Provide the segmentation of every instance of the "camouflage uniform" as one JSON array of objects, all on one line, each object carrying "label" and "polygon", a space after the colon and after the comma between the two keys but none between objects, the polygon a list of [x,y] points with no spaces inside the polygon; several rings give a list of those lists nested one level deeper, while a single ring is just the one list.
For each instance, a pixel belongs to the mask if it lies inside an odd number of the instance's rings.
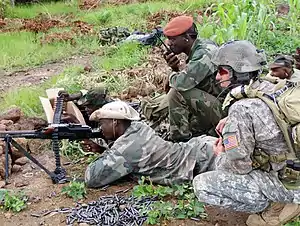
[{"label": "camouflage uniform", "polygon": [[[193,133],[192,128],[200,134],[206,133],[218,123],[222,116],[221,102],[215,98],[222,90],[216,85],[215,74],[216,69],[211,60],[212,54],[217,50],[217,46],[213,43],[209,41],[197,39],[194,43],[189,57],[187,61],[187,65],[186,69],[180,72],[171,74],[169,78],[169,82],[171,89],[168,94],[169,106],[170,136],[171,140],[182,140],[189,139]],[[192,123],[193,120],[196,123]]]},{"label": "camouflage uniform", "polygon": [[123,135],[116,140],[111,148],[107,150],[97,159],[88,166],[85,176],[85,181],[89,187],[100,187],[110,183],[126,175],[131,174],[138,176],[150,176],[151,180],[156,183],[169,185],[176,183],[181,183],[193,180],[193,175],[205,172],[209,170],[213,170],[213,162],[215,158],[211,147],[217,138],[207,136],[203,136],[191,139],[188,143],[173,143],[164,140],[155,134],[153,129],[144,123],[136,121],[132,121],[131,125],[127,129]]},{"label": "camouflage uniform", "polygon": [[299,82],[300,80],[300,70],[296,69],[293,69],[294,72],[293,73],[290,79],[291,81],[295,82]]},{"label": "camouflage uniform", "polygon": [[[278,155],[287,154],[289,151],[282,132],[277,124],[271,111],[267,105],[261,100],[257,98],[250,98],[237,101],[230,107],[227,121],[222,132],[223,136],[223,141],[226,151],[216,158],[216,171],[205,173],[196,177],[193,182],[195,193],[199,200],[211,204],[233,209],[237,211],[254,212],[259,212],[263,210],[268,206],[270,201],[288,203],[293,202],[300,203],[300,191],[292,190],[287,190],[278,178],[278,173],[282,170],[285,165],[285,160],[277,163],[273,162],[269,165],[269,172],[253,168],[253,156],[261,150],[269,155]],[[267,93],[271,92],[274,85],[268,82],[257,82],[253,84],[254,89],[258,87]]]},{"label": "camouflage uniform", "polygon": [[[226,43],[219,48],[218,52],[213,58],[214,64],[218,66],[223,65],[230,66],[232,70],[235,74],[231,73],[230,81],[236,88],[232,89],[224,101],[224,107],[229,106],[228,117],[223,130],[222,129],[224,151],[216,157],[215,164],[215,171],[204,173],[195,177],[193,183],[195,193],[199,200],[210,204],[241,211],[256,213],[264,210],[269,206],[270,202],[289,203],[300,203],[300,190],[288,190],[280,180],[286,165],[286,159],[289,153],[289,149],[282,131],[277,123],[271,110],[265,102],[258,98],[245,98],[245,91],[248,87],[243,87],[239,85],[251,81],[251,87],[262,91],[268,94],[273,93],[274,87],[274,83],[264,82],[260,81],[256,75],[254,84],[248,73],[261,70],[263,64],[265,64],[266,58],[263,52],[257,49],[253,44],[246,41],[234,41]],[[240,99],[233,98],[235,93],[240,93]]]}]

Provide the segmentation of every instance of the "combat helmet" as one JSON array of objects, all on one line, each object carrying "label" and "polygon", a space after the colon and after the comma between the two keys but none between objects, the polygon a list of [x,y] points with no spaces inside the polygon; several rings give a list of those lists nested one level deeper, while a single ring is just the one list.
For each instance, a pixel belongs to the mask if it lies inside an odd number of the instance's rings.
[{"label": "combat helmet", "polygon": [[217,50],[212,59],[213,64],[219,67],[221,66],[230,68],[231,75],[230,80],[233,83],[242,83],[248,81],[252,78],[254,74],[257,76],[262,69],[262,66],[267,64],[266,56],[264,51],[258,49],[250,42],[246,40],[236,40],[225,43],[219,47],[218,52]]}]

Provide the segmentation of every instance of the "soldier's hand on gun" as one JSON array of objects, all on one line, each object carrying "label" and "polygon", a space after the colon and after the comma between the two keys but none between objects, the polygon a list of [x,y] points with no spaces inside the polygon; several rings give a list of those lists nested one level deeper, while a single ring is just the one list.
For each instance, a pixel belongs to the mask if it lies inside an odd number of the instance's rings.
[{"label": "soldier's hand on gun", "polygon": [[87,139],[86,139],[82,141],[81,144],[82,147],[85,152],[103,153],[101,152],[103,152],[103,148],[96,143],[91,140]]},{"label": "soldier's hand on gun", "polygon": [[71,123],[80,124],[80,122],[74,115],[66,113],[64,113],[61,118],[61,120],[67,123]]},{"label": "soldier's hand on gun", "polygon": [[225,149],[222,142],[223,142],[222,138],[221,137],[217,139],[213,147],[214,154],[217,156],[221,154],[221,153],[225,151]]},{"label": "soldier's hand on gun", "polygon": [[164,57],[169,66],[173,69],[171,70],[178,72],[179,70],[180,61],[177,56],[173,53],[168,52],[164,52]]}]

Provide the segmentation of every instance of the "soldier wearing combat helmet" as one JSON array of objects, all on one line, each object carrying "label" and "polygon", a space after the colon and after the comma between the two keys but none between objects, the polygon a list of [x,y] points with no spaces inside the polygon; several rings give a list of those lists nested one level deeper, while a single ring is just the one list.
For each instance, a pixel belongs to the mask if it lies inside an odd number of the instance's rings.
[{"label": "soldier wearing combat helmet", "polygon": [[216,170],[196,176],[193,182],[195,193],[199,200],[214,205],[257,214],[250,215],[246,223],[250,226],[282,225],[300,213],[299,205],[300,201],[300,190],[287,189],[281,176],[286,168],[286,161],[289,149],[283,133],[278,124],[269,106],[261,98],[246,98],[250,90],[262,91],[266,94],[271,94],[275,87],[274,83],[259,79],[262,66],[266,64],[266,58],[264,52],[258,49],[251,43],[247,41],[234,41],[223,44],[213,58],[213,63],[219,68],[216,78],[222,86],[231,90],[224,102],[223,107],[229,107],[228,116],[222,131],[222,138],[218,139],[214,146],[214,152],[218,153],[216,159]]},{"label": "soldier wearing combat helmet", "polygon": [[[218,122],[222,116],[221,102],[215,98],[220,94],[221,88],[216,84],[215,77],[216,68],[211,61],[212,54],[219,48],[211,41],[197,38],[198,34],[197,29],[192,17],[186,16],[179,16],[171,20],[165,27],[163,31],[168,40],[168,44],[172,52],[165,52],[165,58],[168,64],[173,70],[166,82],[165,87],[168,92],[170,132],[170,139],[174,141],[184,141],[188,140],[193,136],[205,133],[213,133],[213,128]],[[186,67],[180,71],[180,62],[176,55],[184,52],[188,57],[186,63]]]}]

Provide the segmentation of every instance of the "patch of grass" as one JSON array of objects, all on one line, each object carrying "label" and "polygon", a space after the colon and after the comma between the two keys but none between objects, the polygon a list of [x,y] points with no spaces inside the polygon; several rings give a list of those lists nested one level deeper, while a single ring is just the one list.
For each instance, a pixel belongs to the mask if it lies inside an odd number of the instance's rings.
[{"label": "patch of grass", "polygon": [[69,160],[74,161],[78,160],[86,156],[90,157],[89,158],[89,159],[93,159],[96,155],[95,153],[89,152],[84,152],[81,146],[80,141],[76,141],[62,140],[60,150],[61,154],[69,159]]},{"label": "patch of grass", "polygon": [[145,29],[146,19],[149,15],[159,11],[163,9],[166,10],[180,10],[180,5],[176,2],[170,1],[159,1],[143,3],[139,3],[119,6],[118,7],[114,6],[108,6],[96,11],[81,15],[80,19],[89,23],[103,27],[115,27],[113,26],[127,27],[131,29]]},{"label": "patch of grass", "polygon": [[85,184],[83,182],[79,182],[73,181],[69,183],[69,185],[63,187],[62,190],[62,194],[66,194],[69,197],[73,198],[74,201],[85,198],[87,193],[86,191]]},{"label": "patch of grass", "polygon": [[298,220],[290,222],[286,224],[284,225],[286,226],[300,226],[300,219],[296,219]]},{"label": "patch of grass", "polygon": [[112,49],[103,56],[95,60],[95,65],[96,63],[97,67],[103,70],[109,71],[114,70],[124,69],[129,67],[133,67],[137,65],[146,59],[148,51],[148,49],[135,42],[127,42],[129,43],[119,44],[116,48]]},{"label": "patch of grass", "polygon": [[217,0],[187,0],[185,1],[180,3],[180,9],[186,12],[186,11],[203,10],[204,10],[212,4],[217,2]]},{"label": "patch of grass", "polygon": [[[8,108],[14,105],[20,107],[25,115],[32,116],[37,116],[35,117],[42,116],[44,113],[38,96],[46,96],[45,90],[49,88],[57,87],[61,87],[61,83],[67,76],[70,80],[77,77],[84,71],[83,68],[77,67],[73,67],[68,69],[67,69],[62,73],[49,79],[48,81],[42,84],[24,87],[19,88],[10,90],[2,95],[3,100],[1,101],[1,105],[0,109],[3,110]],[[67,91],[71,92],[75,92],[81,89],[77,85],[76,87],[76,83],[65,83],[64,87]]]},{"label": "patch of grass", "polygon": [[203,37],[213,40],[219,44],[221,44],[227,41],[236,39],[241,40],[245,39],[250,41],[255,44],[258,48],[264,48],[269,53],[281,52],[288,53],[294,52],[299,42],[298,41],[294,42],[300,31],[299,20],[298,16],[294,13],[300,6],[291,4],[291,12],[285,17],[276,16],[276,9],[273,1],[259,0],[248,1],[232,0],[227,1],[220,1],[212,7],[212,15],[208,16],[203,16],[203,23],[198,26],[199,34]]},{"label": "patch of grass", "polygon": [[20,4],[13,8],[9,7],[6,12],[6,17],[11,18],[33,18],[37,16],[42,13],[50,15],[63,14],[73,13],[75,14],[79,12],[80,11],[76,2],[71,2],[62,1],[58,2],[48,2],[44,3],[38,2],[40,3],[25,5],[27,4]]},{"label": "patch of grass", "polygon": [[26,204],[27,198],[23,193],[15,193],[9,192],[9,191],[4,189],[0,189],[0,207],[6,210],[10,210],[14,212],[19,212],[26,208]]},{"label": "patch of grass", "polygon": [[94,37],[74,38],[77,45],[73,46],[70,42],[60,42],[49,44],[41,45],[39,40],[40,40],[41,35],[37,35],[37,40],[33,33],[27,32],[21,32],[17,33],[16,32],[12,33],[4,33],[0,34],[0,47],[1,51],[0,64],[0,69],[10,69],[16,67],[33,66],[43,64],[50,61],[62,59],[72,55],[80,53],[81,54],[92,52],[100,49],[99,45],[97,41]]},{"label": "patch of grass", "polygon": [[[195,217],[200,218],[204,218],[207,216],[204,208],[204,204],[198,201],[193,192],[191,184],[176,185],[171,187],[158,185],[154,186],[149,178],[142,177],[138,185],[134,187],[132,192],[133,196],[140,198],[143,197],[158,197],[158,201],[151,205],[150,210],[142,210],[142,214],[148,216],[147,221],[148,224],[152,225],[161,223],[162,220],[177,219],[186,219]],[[171,197],[176,197],[176,200],[169,201]]]},{"label": "patch of grass", "polygon": [[42,107],[40,103],[39,96],[45,96],[45,89],[56,87],[61,87],[71,93],[75,93],[84,88],[87,89],[97,86],[97,84],[104,84],[111,93],[120,93],[123,89],[127,87],[130,81],[127,77],[119,76],[112,76],[109,72],[115,69],[124,69],[138,65],[146,60],[146,56],[148,49],[139,45],[136,43],[131,42],[129,43],[125,43],[114,48],[108,47],[104,56],[96,57],[94,63],[96,68],[100,68],[102,69],[88,75],[86,73],[82,67],[72,67],[68,68],[62,73],[49,79],[48,81],[42,84],[19,88],[10,90],[2,95],[3,99],[0,110],[6,109],[13,105],[20,107],[25,115],[34,116],[43,116],[44,114]]}]

